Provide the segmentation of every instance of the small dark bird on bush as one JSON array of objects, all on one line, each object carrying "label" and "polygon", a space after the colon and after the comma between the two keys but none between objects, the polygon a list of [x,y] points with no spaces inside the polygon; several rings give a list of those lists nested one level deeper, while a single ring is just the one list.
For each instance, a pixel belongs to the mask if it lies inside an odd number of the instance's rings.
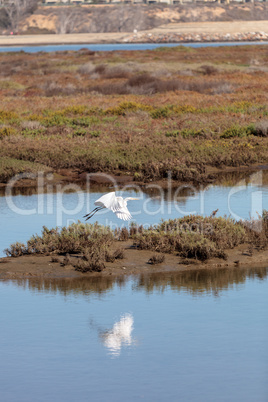
[{"label": "small dark bird on bush", "polygon": [[210,217],[215,217],[219,209],[214,210],[211,214]]}]

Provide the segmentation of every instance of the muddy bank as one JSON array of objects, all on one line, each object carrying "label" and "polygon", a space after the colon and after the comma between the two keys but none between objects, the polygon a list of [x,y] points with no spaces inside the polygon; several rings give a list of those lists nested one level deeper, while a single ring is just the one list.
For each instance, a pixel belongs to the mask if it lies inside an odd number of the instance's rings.
[{"label": "muddy bank", "polygon": [[[254,250],[249,253],[248,249],[248,245],[241,245],[233,249],[226,251],[227,255],[227,260],[215,258],[202,262],[194,259],[186,260],[171,254],[165,254],[164,262],[156,265],[151,265],[148,261],[155,253],[151,251],[143,250],[138,250],[130,246],[133,243],[128,241],[120,243],[124,251],[125,258],[121,260],[117,260],[113,263],[105,262],[106,269],[99,273],[94,272],[86,273],[77,272],[71,264],[64,265],[65,256],[58,256],[58,262],[51,262],[55,259],[51,256],[37,255],[28,255],[15,258],[8,257],[0,259],[0,279],[39,278],[49,278],[53,279],[60,278],[85,278],[97,276],[105,277],[113,276],[132,275],[146,273],[171,272],[182,272],[192,270],[242,267],[268,267],[268,251],[264,250],[260,251]],[[69,258],[74,260],[79,257],[76,255],[70,255]]]},{"label": "muddy bank", "polygon": [[[115,175],[109,174],[109,176],[101,172],[93,174],[95,175],[88,180],[87,179],[88,172],[81,173],[72,169],[63,169],[58,171],[52,172],[47,176],[45,175],[43,179],[43,188],[44,192],[53,190],[54,191],[62,191],[57,186],[73,183],[80,186],[83,189],[91,188],[100,191],[105,191],[113,185],[116,184],[119,188],[123,188],[125,186],[131,187],[131,185],[144,189],[146,186],[154,184],[166,190],[170,184],[171,188],[176,188],[180,185],[186,183],[175,180],[171,180],[169,183],[167,179],[165,179],[154,181],[136,181],[132,175],[119,174]],[[250,166],[228,167],[222,167],[220,168],[208,166],[206,168],[207,172],[203,176],[202,181],[188,184],[201,185],[211,184],[217,182],[224,174],[233,173],[239,175],[239,173],[250,173],[261,170],[263,171],[267,171],[268,165],[264,164],[255,164]],[[4,195],[6,191],[10,192],[14,195],[17,191],[23,193],[28,193],[27,189],[32,189],[34,194],[34,189],[37,189],[38,183],[37,176],[29,174],[29,178],[24,178],[20,180],[15,180],[8,183],[0,183],[0,195]]]}]

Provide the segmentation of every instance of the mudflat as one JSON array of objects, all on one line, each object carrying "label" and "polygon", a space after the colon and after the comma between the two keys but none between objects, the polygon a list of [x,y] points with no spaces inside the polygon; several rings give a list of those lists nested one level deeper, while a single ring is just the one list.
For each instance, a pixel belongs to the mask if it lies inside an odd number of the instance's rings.
[{"label": "mudflat", "polygon": [[[165,258],[164,262],[156,265],[152,265],[148,262],[154,253],[154,252],[146,250],[139,250],[131,247],[131,242],[127,241],[121,244],[124,254],[124,259],[113,262],[106,262],[104,271],[98,272],[91,272],[83,273],[76,271],[74,267],[70,264],[65,265],[63,256],[58,257],[56,263],[52,255],[28,255],[17,257],[8,257],[0,259],[0,279],[41,278],[48,278],[52,279],[63,278],[86,278],[94,276],[98,276],[107,277],[112,276],[117,277],[121,276],[147,273],[170,272],[185,272],[190,270],[228,268],[232,269],[236,268],[253,267],[268,267],[268,250],[254,251],[250,256],[247,245],[240,245],[232,249],[226,250],[227,255],[227,259],[223,260],[218,258],[213,258],[204,262],[189,259],[185,260],[173,254],[164,254]],[[79,257],[76,255],[70,255],[69,259],[74,260]]]}]

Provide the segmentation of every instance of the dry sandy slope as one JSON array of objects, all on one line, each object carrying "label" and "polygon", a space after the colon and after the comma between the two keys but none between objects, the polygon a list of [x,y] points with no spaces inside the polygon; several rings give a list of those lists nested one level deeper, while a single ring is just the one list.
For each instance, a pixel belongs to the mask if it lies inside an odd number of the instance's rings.
[{"label": "dry sandy slope", "polygon": [[[231,22],[201,22],[179,23],[172,23],[155,28],[149,31],[140,31],[140,33],[169,34],[167,33],[196,34],[200,33],[217,34],[256,32],[268,32],[268,21],[235,21]],[[59,35],[55,34],[43,35],[32,35],[10,36],[0,36],[0,46],[18,46],[29,45],[52,44],[72,44],[117,43],[123,42],[129,37],[130,33],[87,33],[85,34],[69,34]]]}]

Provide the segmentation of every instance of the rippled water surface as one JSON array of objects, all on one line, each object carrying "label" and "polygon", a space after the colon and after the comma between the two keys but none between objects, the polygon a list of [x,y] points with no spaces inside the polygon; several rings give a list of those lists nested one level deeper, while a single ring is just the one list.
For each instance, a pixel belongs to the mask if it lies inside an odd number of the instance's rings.
[{"label": "rippled water surface", "polygon": [[268,323],[267,312],[268,294],[267,269],[244,270],[237,268],[228,270],[188,272],[184,274],[156,274],[119,280],[91,278],[72,280],[41,280],[0,282],[0,346],[1,350],[0,369],[1,374],[0,400],[7,402],[50,401],[168,401],[235,401],[265,402],[268,398],[268,350],[267,345]]}]

